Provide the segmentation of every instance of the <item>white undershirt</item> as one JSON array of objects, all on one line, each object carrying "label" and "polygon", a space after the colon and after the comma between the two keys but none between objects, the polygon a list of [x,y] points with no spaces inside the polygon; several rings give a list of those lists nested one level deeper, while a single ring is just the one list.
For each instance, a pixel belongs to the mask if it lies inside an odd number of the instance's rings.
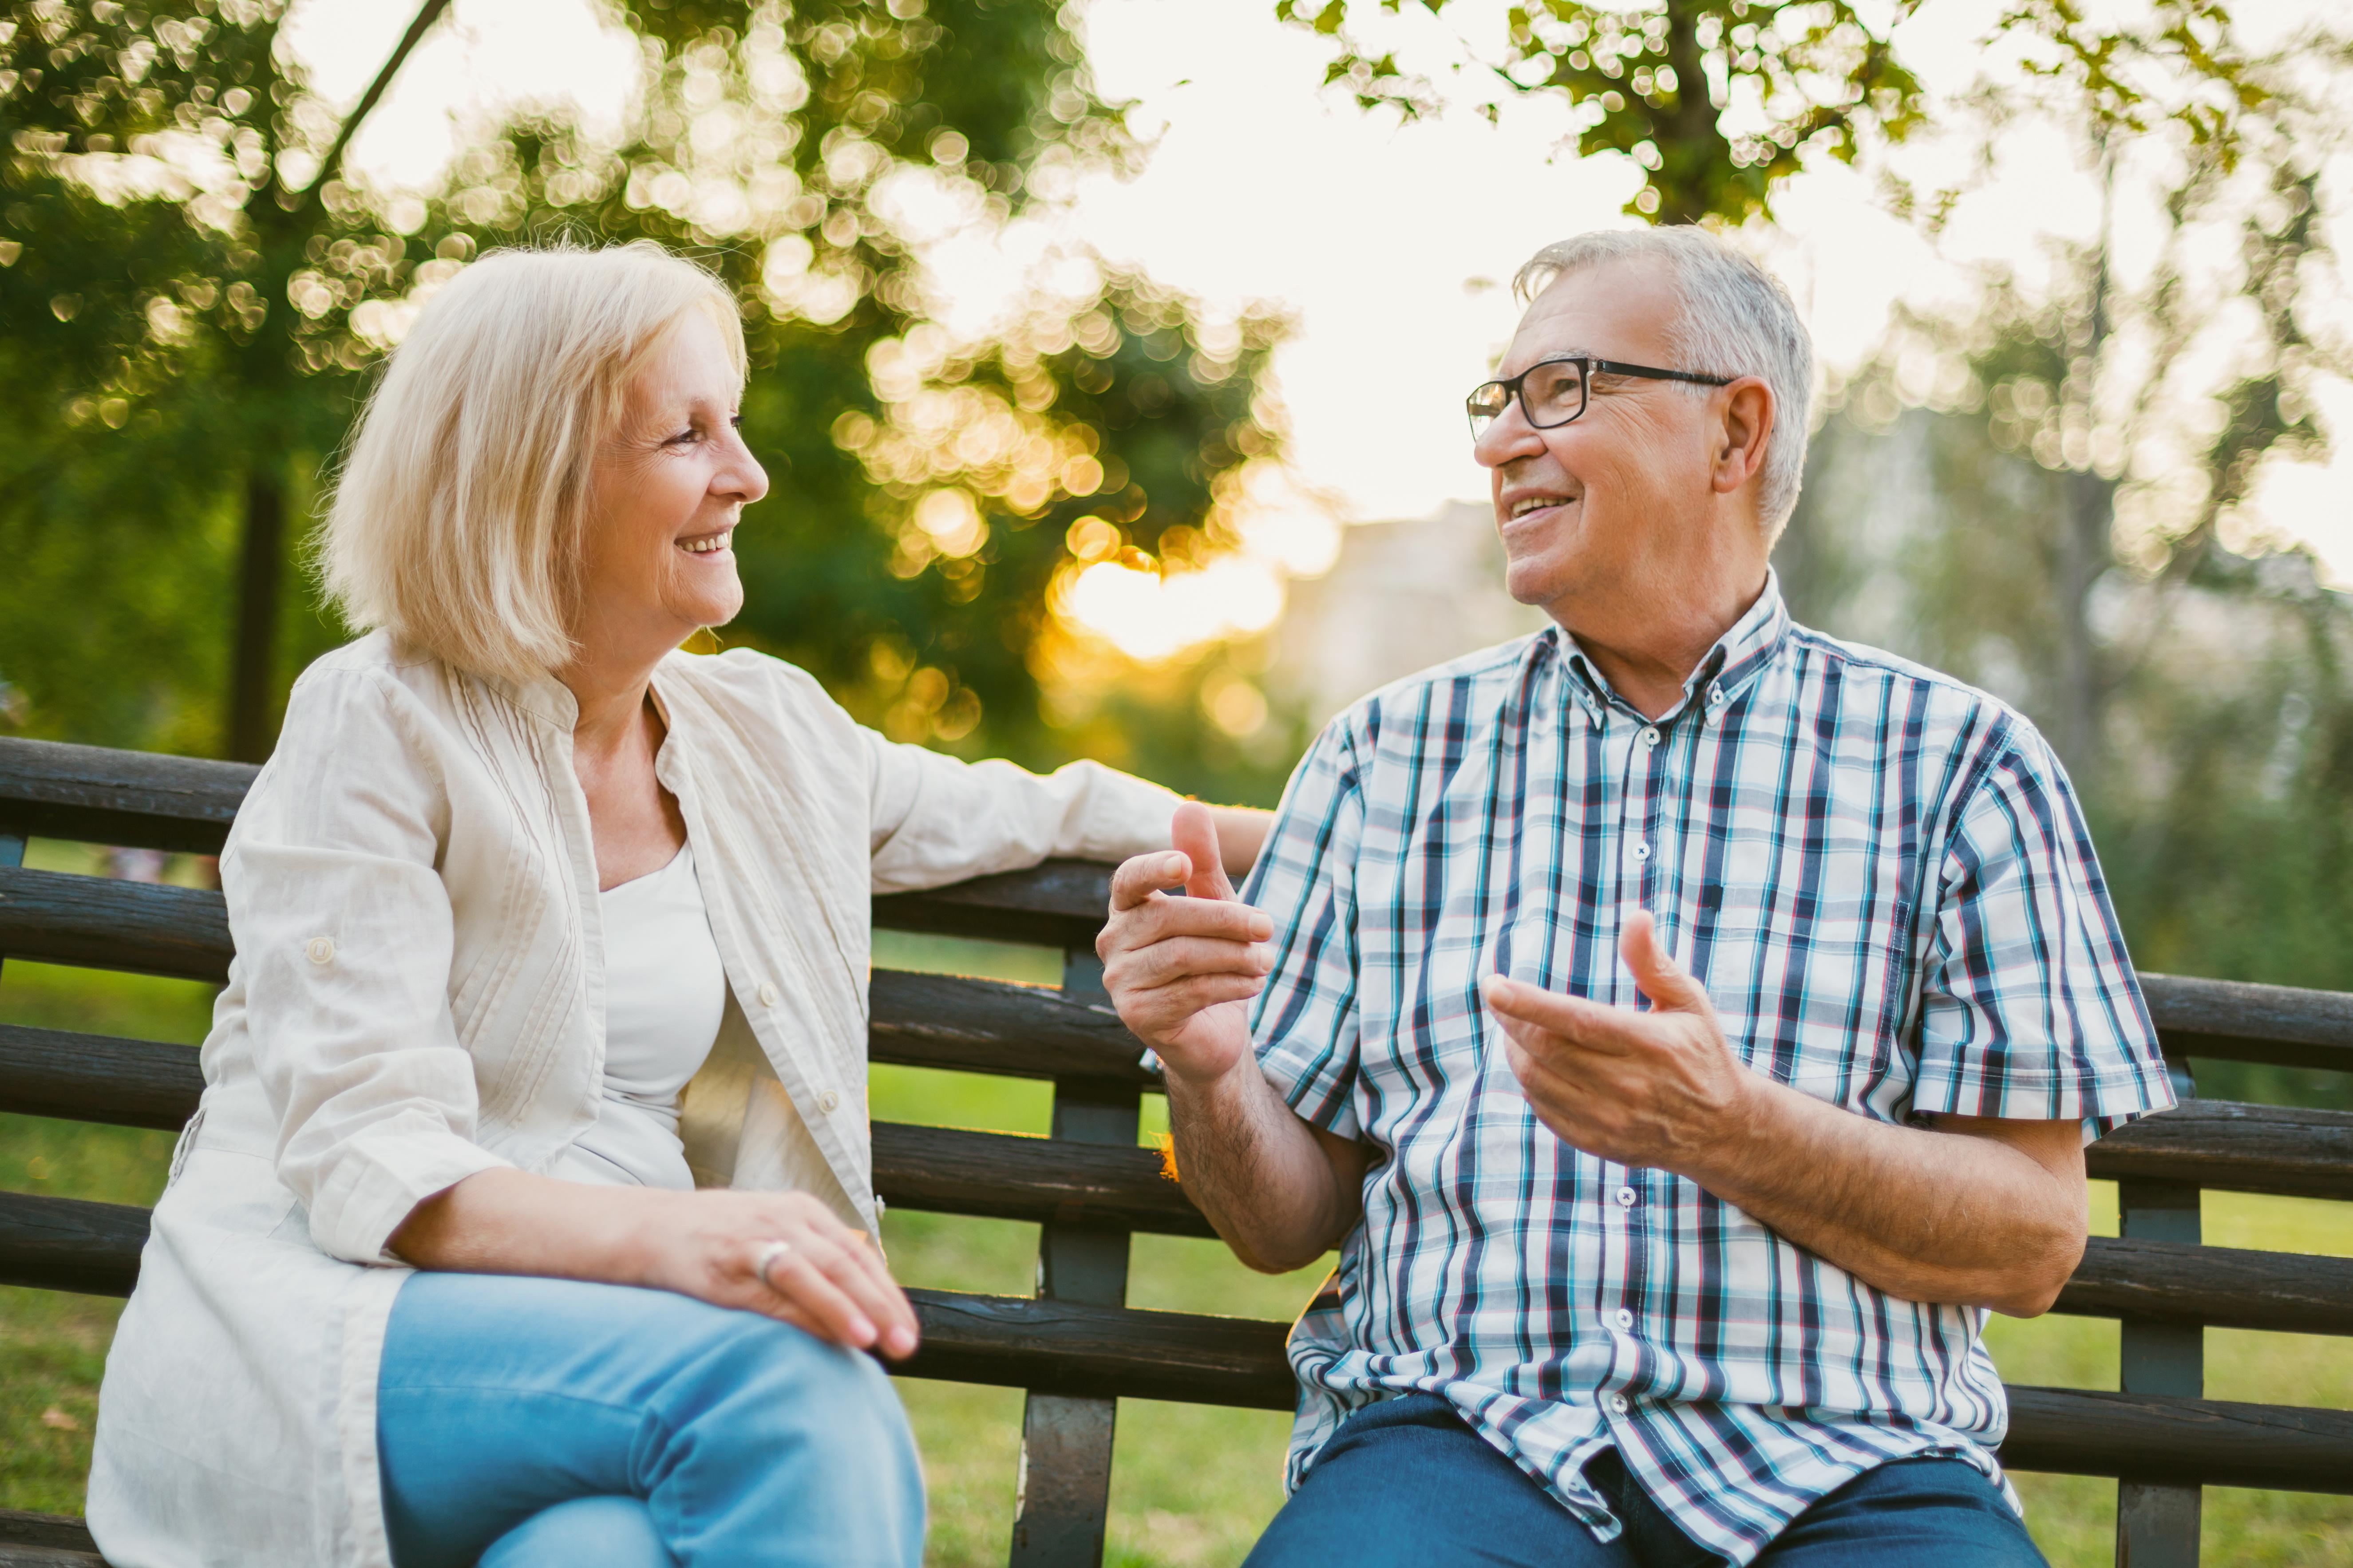
[{"label": "white undershirt", "polygon": [[605,955],[607,1037],[603,1091],[597,1120],[565,1152],[551,1173],[575,1181],[691,1190],[693,1184],[678,1132],[680,1093],[707,1058],[720,1028],[727,994],[727,980],[700,892],[691,847],[684,847],[664,868],[600,893]]}]

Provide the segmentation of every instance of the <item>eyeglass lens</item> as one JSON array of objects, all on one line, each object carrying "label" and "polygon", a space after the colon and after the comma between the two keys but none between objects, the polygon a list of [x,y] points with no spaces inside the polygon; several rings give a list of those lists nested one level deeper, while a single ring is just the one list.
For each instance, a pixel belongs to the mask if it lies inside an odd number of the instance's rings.
[{"label": "eyeglass lens", "polygon": [[[1586,407],[1586,391],[1583,367],[1575,361],[1544,363],[1532,368],[1520,379],[1519,391],[1525,415],[1531,425],[1540,429],[1562,425],[1577,418]],[[1509,391],[1505,383],[1495,382],[1481,386],[1469,401],[1474,437],[1482,432],[1508,407]]]}]

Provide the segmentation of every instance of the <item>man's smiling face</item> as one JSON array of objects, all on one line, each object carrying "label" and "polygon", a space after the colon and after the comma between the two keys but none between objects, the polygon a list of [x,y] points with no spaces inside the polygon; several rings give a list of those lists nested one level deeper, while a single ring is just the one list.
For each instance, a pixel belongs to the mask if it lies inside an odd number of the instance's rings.
[{"label": "man's smiling face", "polygon": [[[1473,447],[1478,460],[1490,468],[1496,521],[1508,560],[1507,590],[1520,602],[1546,607],[1567,625],[1573,605],[1672,588],[1693,552],[1705,551],[1710,501],[1707,399],[1677,384],[1596,375],[1584,415],[1571,423],[1541,431],[1532,426],[1516,399]],[[1670,271],[1620,260],[1577,269],[1559,277],[1529,306],[1496,374],[1508,379],[1546,360],[1576,353],[1662,368],[1714,369],[1679,365],[1669,341],[1680,302]]]}]

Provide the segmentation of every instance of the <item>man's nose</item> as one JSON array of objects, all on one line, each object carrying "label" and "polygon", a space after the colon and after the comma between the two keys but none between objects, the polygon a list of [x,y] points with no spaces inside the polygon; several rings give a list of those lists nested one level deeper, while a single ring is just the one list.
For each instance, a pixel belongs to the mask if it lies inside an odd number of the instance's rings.
[{"label": "man's nose", "polygon": [[1541,433],[1529,424],[1518,398],[1514,397],[1494,419],[1473,440],[1473,457],[1482,466],[1494,469],[1519,458],[1533,456],[1545,450]]}]

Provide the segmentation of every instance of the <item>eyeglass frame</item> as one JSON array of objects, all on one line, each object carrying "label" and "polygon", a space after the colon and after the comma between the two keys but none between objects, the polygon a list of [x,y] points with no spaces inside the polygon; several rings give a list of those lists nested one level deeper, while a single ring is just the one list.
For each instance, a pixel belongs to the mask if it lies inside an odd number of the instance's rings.
[{"label": "eyeglass frame", "polygon": [[[1516,401],[1532,429],[1558,428],[1579,418],[1589,407],[1592,377],[1597,374],[1717,386],[1729,385],[1739,377],[1722,377],[1608,360],[1587,354],[1556,355],[1535,363],[1514,377],[1480,384],[1464,400],[1474,440],[1482,438],[1481,411],[1472,406],[1472,401],[1491,387],[1504,388],[1504,407],[1484,416],[1491,422],[1501,418]],[[1546,425],[1537,422],[1521,395],[1525,378],[1547,366],[1573,363],[1580,367],[1580,404],[1576,413]]]}]

